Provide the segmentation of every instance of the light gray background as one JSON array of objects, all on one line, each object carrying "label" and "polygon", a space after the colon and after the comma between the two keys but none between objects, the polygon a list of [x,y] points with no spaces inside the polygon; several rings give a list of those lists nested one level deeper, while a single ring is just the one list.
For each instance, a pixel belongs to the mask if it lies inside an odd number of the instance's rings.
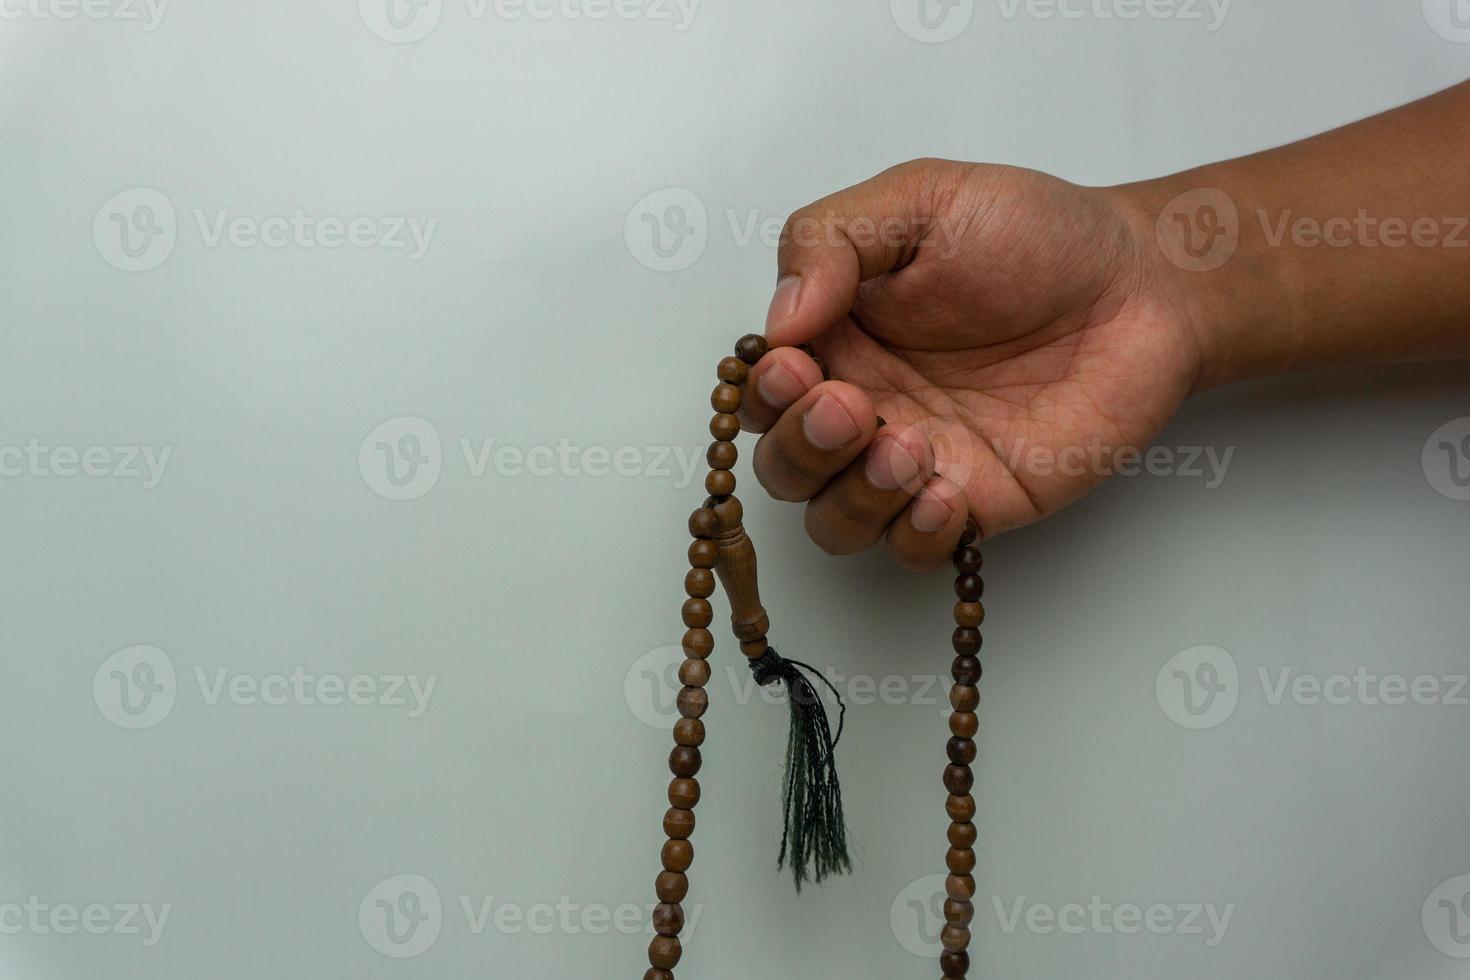
[{"label": "light gray background", "polygon": [[[886,0],[703,2],[683,31],[677,19],[473,16],[465,0],[446,0],[437,28],[415,44],[375,36],[373,2],[172,3],[155,30],[117,19],[0,19],[0,446],[170,448],[163,480],[26,474],[0,478],[6,679],[0,695],[0,903],[172,905],[155,946],[134,935],[0,934],[0,976],[24,978],[642,976],[646,937],[598,917],[653,900],[669,737],[647,723],[663,645],[676,644],[686,516],[703,492],[662,471],[649,447],[701,453],[712,366],[735,336],[759,327],[773,277],[773,249],[735,233],[914,155],[1023,163],[1093,184],[1138,178],[1284,142],[1420,96],[1465,77],[1470,48],[1432,31],[1417,0],[1239,0],[1214,32],[1203,20],[1048,18],[977,0],[964,32],[942,45],[905,34]],[[1235,450],[1223,484],[1182,476],[1121,479],[1053,520],[988,546],[976,977],[1456,978],[1470,969],[1432,944],[1420,912],[1436,886],[1470,870],[1469,706],[1270,704],[1256,670],[1449,676],[1467,671],[1469,503],[1436,492],[1420,463],[1430,433],[1470,411],[1464,368],[1406,368],[1273,381],[1213,393],[1190,404],[1159,444]],[[680,977],[928,977],[939,971],[899,941],[924,925],[907,904],[943,864],[942,711],[923,677],[946,669],[949,581],[903,576],[880,555],[829,560],[802,536],[800,509],[765,501],[740,465],[779,646],[901,693],[851,710],[841,753],[857,872],[798,898],[774,867],[784,708],[747,698],[734,644],[719,636],[690,901],[699,911]],[[990,898],[1056,907],[1097,897],[1109,903],[1235,905],[1224,941],[1209,949],[1201,935],[1005,933]],[[316,218],[403,215],[438,221],[428,249],[207,246],[194,217],[290,215],[297,207]],[[262,677],[302,667],[316,675],[434,674],[429,707],[208,702],[195,674]],[[1179,650],[1220,646],[1239,667],[1238,707],[1222,725],[1196,732],[1173,722],[1154,691],[1159,671]],[[381,955],[357,913],[376,885],[401,873],[426,876],[444,903],[437,941],[415,959]],[[141,643],[164,651],[179,677],[169,716],[137,732],[110,722],[108,657]],[[461,446],[637,447],[637,475],[472,473]],[[177,245],[156,269],[120,272],[107,201],[134,188],[157,188],[176,210]],[[371,430],[404,415],[441,436],[438,483],[412,501],[385,500]],[[672,187],[644,211],[698,199],[706,245],[686,269],[655,272],[638,201]],[[477,935],[460,906],[510,908]]]}]

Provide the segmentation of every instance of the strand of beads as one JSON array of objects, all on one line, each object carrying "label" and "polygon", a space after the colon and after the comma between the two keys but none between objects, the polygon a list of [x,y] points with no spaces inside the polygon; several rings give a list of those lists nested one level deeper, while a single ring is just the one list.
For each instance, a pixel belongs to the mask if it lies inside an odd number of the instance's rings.
[{"label": "strand of beads", "polygon": [[944,772],[944,783],[949,793],[946,809],[951,819],[948,835],[945,924],[941,934],[942,953],[940,961],[944,980],[964,980],[969,968],[970,925],[974,914],[973,906],[976,829],[972,821],[977,807],[970,793],[974,781],[970,764],[976,756],[978,685],[983,670],[978,655],[983,641],[979,628],[984,619],[981,553],[976,544],[978,533],[973,520],[967,527],[954,554],[956,605],[953,613],[957,625],[952,638],[956,655],[952,665],[953,686],[949,695],[954,712],[949,719],[952,736],[946,745],[950,762]]},{"label": "strand of beads", "polygon": [[705,485],[710,497],[689,518],[691,541],[682,617],[686,629],[681,646],[686,658],[678,669],[682,687],[677,698],[678,719],[674,727],[675,746],[668,761],[673,777],[668,792],[669,806],[662,824],[667,838],[661,853],[662,867],[655,884],[658,901],[652,919],[656,935],[649,945],[649,967],[643,980],[674,980],[673,970],[683,954],[679,938],[685,919],[681,904],[688,892],[687,872],[693,861],[692,835],[700,789],[696,776],[702,764],[700,747],[706,735],[702,718],[708,706],[707,684],[712,673],[708,661],[713,649],[711,596],[715,588],[719,549],[714,537],[740,521],[740,504],[734,496],[735,478],[732,470],[739,455],[733,441],[741,429],[736,414],[749,368],[766,353],[764,339],[748,335],[735,347],[739,357],[724,357],[717,369],[719,381],[710,398],[715,413],[709,425],[713,440],[706,455],[710,468]]}]

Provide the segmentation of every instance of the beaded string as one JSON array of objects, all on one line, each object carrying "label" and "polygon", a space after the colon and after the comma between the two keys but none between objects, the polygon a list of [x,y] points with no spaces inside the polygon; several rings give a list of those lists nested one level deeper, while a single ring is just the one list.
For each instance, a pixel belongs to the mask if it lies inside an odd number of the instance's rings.
[{"label": "beaded string", "polygon": [[[735,356],[721,359],[711,400],[715,413],[709,427],[714,440],[707,451],[706,501],[688,520],[692,538],[682,614],[685,630],[674,736],[675,746],[668,759],[672,778],[663,825],[666,837],[655,887],[659,902],[651,916],[655,932],[644,980],[674,980],[673,970],[683,956],[680,941],[693,849],[691,839],[701,789],[697,780],[705,731],[702,717],[708,706],[709,657],[713,651],[711,596],[718,576],[732,604],[732,629],[760,684],[781,676],[787,683],[794,714],[784,801],[787,821],[779,860],[787,860],[794,805],[817,823],[833,823],[812,847],[816,879],[849,869],[839,800],[829,758],[836,742],[827,730],[824,710],[796,663],[780,658],[765,638],[770,624],[757,594],[754,550],[742,526],[743,511],[735,491],[737,416],[749,371],[767,352],[766,340],[749,334],[736,343]],[[968,970],[974,892],[975,802],[971,794],[979,693],[983,581],[977,529],[970,521],[952,557],[956,571],[953,645],[949,761],[943,775],[950,823],[941,965],[944,980],[964,980]],[[797,711],[803,707],[822,716],[808,723],[819,730],[799,742]],[[798,890],[805,877],[806,852],[792,855]],[[823,800],[792,802],[803,785],[814,787]]]}]

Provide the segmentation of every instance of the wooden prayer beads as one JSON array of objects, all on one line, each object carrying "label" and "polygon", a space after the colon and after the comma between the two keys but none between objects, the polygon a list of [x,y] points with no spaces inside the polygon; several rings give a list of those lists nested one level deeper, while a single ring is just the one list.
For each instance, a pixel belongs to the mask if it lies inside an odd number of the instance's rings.
[{"label": "wooden prayer beads", "polygon": [[[806,768],[796,777],[787,772],[787,836],[782,843],[782,862],[791,843],[798,890],[804,879],[810,848],[816,848],[817,877],[847,868],[840,800],[830,766],[835,740],[827,729],[825,711],[797,668],[806,666],[779,657],[768,643],[769,619],[759,597],[755,549],[744,529],[733,469],[739,455],[733,442],[741,429],[737,416],[750,370],[767,352],[766,340],[749,334],[736,343],[735,356],[720,360],[710,402],[715,412],[708,428],[714,440],[706,453],[710,469],[705,484],[709,497],[689,518],[690,543],[681,617],[686,629],[681,646],[686,658],[680,665],[674,743],[668,762],[672,776],[663,826],[666,837],[655,887],[659,903],[652,913],[654,933],[644,980],[672,980],[683,951],[678,937],[686,920],[681,904],[688,892],[687,872],[695,857],[692,843],[705,729],[702,718],[708,706],[709,657],[713,650],[711,595],[717,578],[730,602],[732,630],[760,683],[784,678],[793,701],[793,740],[798,727],[815,728],[797,748]],[[978,717],[983,586],[977,527],[970,521],[954,553],[956,603],[954,617],[950,731],[943,782],[949,794],[945,807],[949,816],[946,891],[940,962],[944,980],[964,980],[968,971],[975,882],[975,801],[971,795]],[[805,839],[801,819],[818,822],[816,843]],[[810,794],[824,797],[820,808],[805,799]],[[792,795],[804,812],[792,814]]]}]

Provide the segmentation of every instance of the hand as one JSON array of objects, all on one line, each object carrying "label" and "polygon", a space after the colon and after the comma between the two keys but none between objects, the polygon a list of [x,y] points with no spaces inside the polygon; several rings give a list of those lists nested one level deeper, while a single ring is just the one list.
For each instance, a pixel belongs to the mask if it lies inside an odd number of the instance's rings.
[{"label": "hand", "polygon": [[[944,565],[969,517],[987,537],[1052,514],[1105,479],[1118,454],[1143,448],[1160,430],[1201,376],[1201,346],[1152,245],[1153,219],[1120,193],[1084,188],[1027,170],[920,159],[810,205],[788,220],[779,254],[780,278],[766,324],[772,350],[753,371],[741,415],[744,428],[765,433],[754,452],[754,473],[777,500],[808,501],[805,526],[815,542],[831,553],[858,553],[883,537],[901,565],[923,571]],[[809,343],[835,379],[824,381],[820,364],[794,345]]]}]

